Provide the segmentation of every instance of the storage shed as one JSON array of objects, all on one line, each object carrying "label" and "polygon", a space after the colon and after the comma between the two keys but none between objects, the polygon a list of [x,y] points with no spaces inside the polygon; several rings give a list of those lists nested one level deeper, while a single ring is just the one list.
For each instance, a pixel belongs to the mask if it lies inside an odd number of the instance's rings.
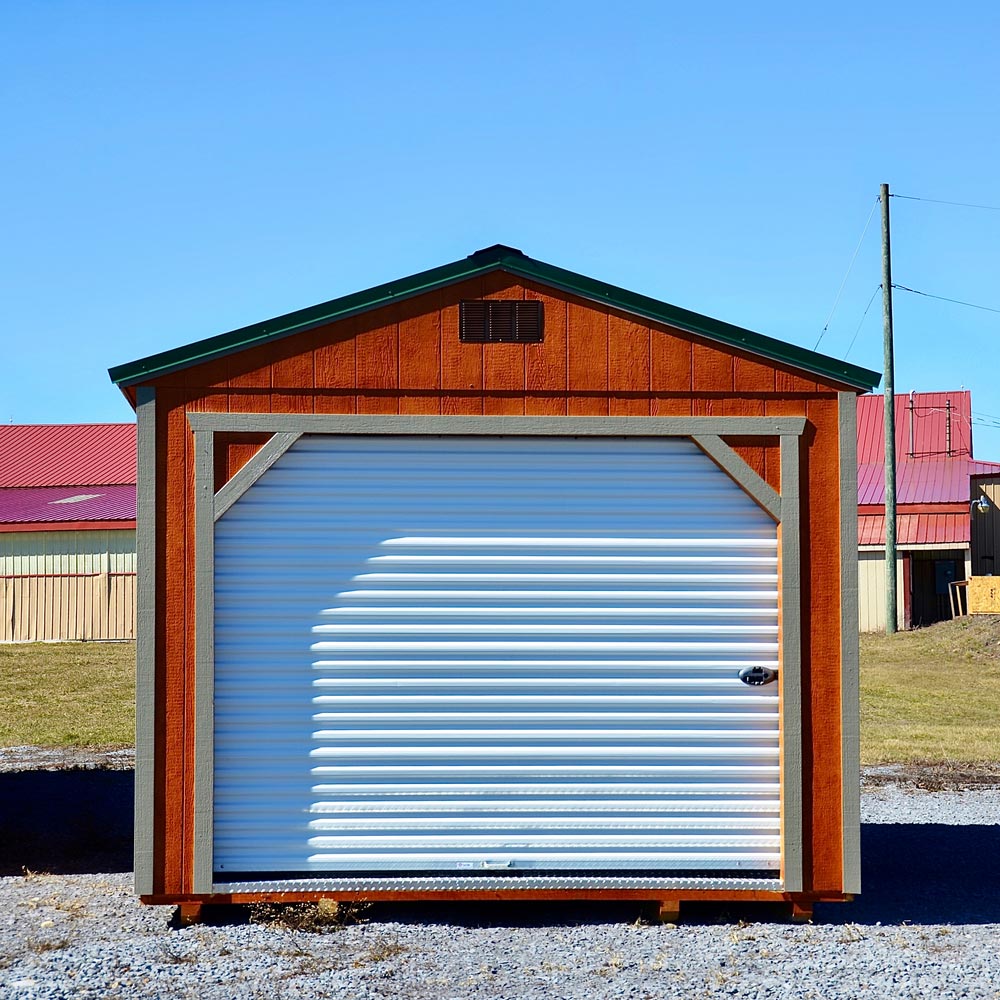
[{"label": "storage shed", "polygon": [[878,374],[534,260],[498,245],[457,262],[113,369],[111,376],[137,408],[139,445],[136,884],[145,902],[178,902],[187,920],[206,902],[319,899],[624,898],[655,901],[672,913],[682,900],[730,898],[789,902],[802,915],[818,900],[841,900],[859,889],[855,395],[877,384]]}]

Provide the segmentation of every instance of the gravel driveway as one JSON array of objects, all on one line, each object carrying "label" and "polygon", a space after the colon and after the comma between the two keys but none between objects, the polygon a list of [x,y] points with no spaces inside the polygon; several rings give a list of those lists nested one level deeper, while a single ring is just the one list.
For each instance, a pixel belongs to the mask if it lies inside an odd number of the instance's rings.
[{"label": "gravel driveway", "polygon": [[[793,925],[768,908],[691,907],[679,927],[645,925],[634,906],[593,904],[378,906],[361,915],[364,922],[302,929],[266,922],[272,915],[260,913],[178,930],[172,927],[170,907],[141,907],[134,899],[121,851],[61,865],[65,874],[29,874],[0,878],[0,996],[7,998],[251,997],[423,998],[595,998],[726,997],[905,998],[1000,997],[1000,788],[989,785],[931,791],[896,782],[905,778],[892,772],[870,773],[863,796],[863,895],[855,903],[818,906],[814,924]],[[0,844],[8,867],[19,845]]]}]

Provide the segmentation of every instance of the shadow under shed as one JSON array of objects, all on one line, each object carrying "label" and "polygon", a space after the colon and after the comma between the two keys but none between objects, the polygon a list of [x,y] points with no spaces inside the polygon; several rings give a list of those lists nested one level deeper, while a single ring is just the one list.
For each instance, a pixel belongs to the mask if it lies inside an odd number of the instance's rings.
[{"label": "shadow under shed", "polygon": [[[814,919],[824,923],[1000,923],[1000,825],[864,824],[862,828],[862,892],[852,904],[818,904]],[[87,770],[0,772],[0,875],[21,874],[23,869],[61,874],[94,874],[132,870],[134,773],[129,770]],[[523,903],[506,901],[502,904],[462,903],[382,904],[373,908],[371,919],[413,921],[433,924],[534,926],[616,922],[635,918],[640,909],[636,904],[575,902]],[[755,921],[781,919],[783,911],[772,907],[732,903],[686,907],[684,919],[697,922],[742,918]]]},{"label": "shadow under shed", "polygon": [[133,864],[133,818],[134,772],[129,770],[82,770],[0,772],[0,874],[21,874],[23,869],[59,874],[87,874],[131,871]]},{"label": "shadow under shed", "polygon": [[862,893],[850,904],[829,904],[816,906],[816,922],[873,924],[928,923],[1000,923],[1000,825],[892,824],[863,824],[861,829]]}]

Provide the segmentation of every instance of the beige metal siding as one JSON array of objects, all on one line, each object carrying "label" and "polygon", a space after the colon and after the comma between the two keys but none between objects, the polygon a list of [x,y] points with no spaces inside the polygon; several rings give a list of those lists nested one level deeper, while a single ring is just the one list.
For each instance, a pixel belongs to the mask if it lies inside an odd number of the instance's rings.
[{"label": "beige metal siding", "polygon": [[[876,551],[860,551],[858,555],[859,589],[858,603],[859,609],[859,631],[864,632],[884,631],[886,626],[885,607],[885,597],[886,577],[884,549]],[[904,628],[904,579],[902,558],[897,558],[897,628]]]},{"label": "beige metal siding", "polygon": [[0,641],[89,640],[134,639],[135,605],[135,531],[126,529],[102,529],[98,530],[0,533],[0,575],[3,601],[0,619]]}]

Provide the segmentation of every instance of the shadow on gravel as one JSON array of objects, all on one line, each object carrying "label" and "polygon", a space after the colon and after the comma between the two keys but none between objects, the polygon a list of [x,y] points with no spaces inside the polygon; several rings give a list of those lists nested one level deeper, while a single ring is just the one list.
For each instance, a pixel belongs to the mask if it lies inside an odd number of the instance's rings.
[{"label": "shadow on gravel", "polygon": [[863,824],[861,832],[862,862],[862,892],[853,903],[816,906],[816,922],[833,923],[890,924],[907,923],[1000,923],[1000,826],[982,825],[904,824]]},{"label": "shadow on gravel", "polygon": [[[817,923],[1000,923],[1000,826],[967,826],[932,824],[866,824],[862,826],[862,894],[851,904],[822,904],[816,907]],[[19,874],[25,869],[62,874],[122,872],[132,870],[133,772],[126,770],[66,770],[0,773],[0,874]],[[638,904],[577,902],[517,903],[499,901],[488,903],[379,904],[370,911],[371,920],[476,926],[555,926],[631,922],[641,914]],[[740,918],[754,921],[787,919],[780,907],[704,905],[686,907],[684,921],[715,922]]]},{"label": "shadow on gravel", "polygon": [[21,874],[22,869],[59,874],[82,874],[132,871],[134,773],[130,770],[63,770],[0,773],[0,874]]},{"label": "shadow on gravel", "polygon": [[[969,923],[1000,923],[1000,826],[923,824],[866,824],[862,826],[862,892],[853,903],[821,904],[815,908],[815,922],[834,924]],[[481,904],[380,904],[371,911],[371,920],[478,926],[556,926],[634,921],[642,911],[636,904],[564,903],[520,903]],[[788,908],[766,904],[703,904],[685,904],[682,918],[685,923],[754,922],[788,922]]]}]

